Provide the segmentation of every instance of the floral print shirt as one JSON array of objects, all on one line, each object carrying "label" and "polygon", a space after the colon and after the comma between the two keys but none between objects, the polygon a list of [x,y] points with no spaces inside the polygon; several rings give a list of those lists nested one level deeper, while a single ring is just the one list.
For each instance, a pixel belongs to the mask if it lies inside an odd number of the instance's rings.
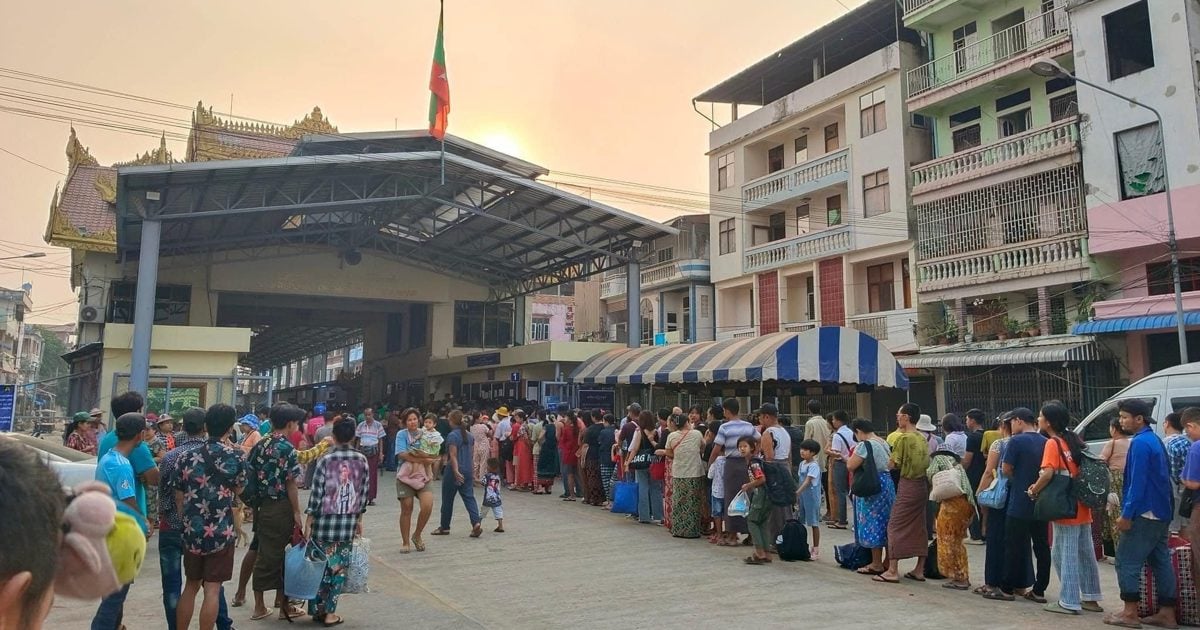
[{"label": "floral print shirt", "polygon": [[182,456],[179,462],[177,491],[183,493],[182,518],[184,525],[182,532],[186,551],[195,555],[207,555],[219,552],[235,542],[234,511],[236,492],[246,483],[246,470],[243,455],[240,449],[229,447],[217,441],[210,440],[203,445]]},{"label": "floral print shirt", "polygon": [[287,499],[287,481],[298,482],[302,475],[302,471],[295,447],[285,438],[274,432],[258,443],[252,451],[247,462],[248,474],[254,475],[263,498],[267,500]]}]

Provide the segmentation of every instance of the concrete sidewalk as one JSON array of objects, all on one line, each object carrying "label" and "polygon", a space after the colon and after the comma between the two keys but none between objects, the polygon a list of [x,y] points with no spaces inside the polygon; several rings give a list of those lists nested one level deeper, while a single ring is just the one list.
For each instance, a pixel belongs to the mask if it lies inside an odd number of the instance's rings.
[{"label": "concrete sidewalk", "polygon": [[[372,541],[371,594],[342,597],[338,613],[347,619],[343,628],[415,626],[426,629],[501,628],[607,628],[751,626],[765,628],[793,628],[808,623],[847,628],[913,627],[1010,628],[1093,628],[1100,625],[1100,615],[1067,616],[1050,614],[1031,602],[993,602],[969,593],[940,588],[941,582],[882,584],[835,566],[831,546],[850,541],[849,531],[823,530],[820,561],[749,566],[742,563],[748,548],[719,548],[705,541],[676,539],[661,527],[640,524],[598,508],[525,493],[503,493],[506,533],[493,533],[494,521],[485,522],[484,536],[473,540],[461,501],[456,505],[451,536],[428,536],[438,523],[441,490],[435,485],[435,512],[425,535],[428,551],[399,554],[398,503],[386,493],[366,517],[366,534]],[[127,603],[125,624],[131,630],[164,628],[156,537]],[[67,630],[87,628],[96,605],[59,599],[46,627]],[[1113,565],[1100,565],[1106,610],[1119,606]],[[287,627],[286,621],[249,621],[250,607],[231,609],[237,628]],[[973,582],[981,584],[984,547],[968,546]],[[1056,575],[1047,594],[1053,600],[1057,593]],[[914,561],[906,561],[901,569],[911,569]]]}]

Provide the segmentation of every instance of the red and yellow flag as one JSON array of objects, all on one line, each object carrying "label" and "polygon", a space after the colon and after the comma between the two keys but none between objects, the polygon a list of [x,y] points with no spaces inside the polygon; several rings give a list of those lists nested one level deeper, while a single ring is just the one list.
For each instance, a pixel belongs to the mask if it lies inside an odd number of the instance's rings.
[{"label": "red and yellow flag", "polygon": [[439,14],[439,22],[432,64],[429,88],[431,92],[429,108],[429,132],[436,139],[443,140],[448,126],[448,117],[450,110],[450,95],[443,40],[443,23],[444,5]]}]

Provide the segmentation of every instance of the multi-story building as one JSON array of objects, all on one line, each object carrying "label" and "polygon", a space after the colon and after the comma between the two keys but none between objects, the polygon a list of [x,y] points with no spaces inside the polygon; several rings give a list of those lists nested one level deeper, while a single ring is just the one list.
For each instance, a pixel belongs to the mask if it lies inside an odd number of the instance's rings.
[{"label": "multi-story building", "polygon": [[1167,241],[1166,185],[1169,178],[1181,263],[1181,282],[1190,361],[1200,360],[1200,222],[1194,211],[1200,195],[1200,176],[1193,151],[1200,143],[1200,100],[1196,94],[1200,74],[1193,51],[1200,42],[1200,5],[1182,0],[1096,0],[1073,3],[1069,13],[1075,45],[1074,71],[1078,77],[1158,109],[1168,128],[1161,130],[1152,112],[1080,84],[1079,111],[1086,124],[1083,166],[1089,186],[1086,198],[1090,250],[1102,271],[1097,289],[1090,293],[1095,319],[1075,326],[1075,332],[1099,335],[1124,351],[1131,380],[1179,362],[1173,284]]},{"label": "multi-story building", "polygon": [[[906,174],[908,164],[929,155],[929,132],[904,113],[903,70],[919,62],[918,34],[896,24],[894,1],[871,1],[701,94],[695,101],[730,106],[730,121],[709,133],[712,252],[711,278],[715,286],[717,339],[749,337],[784,331],[798,332],[822,325],[857,327],[882,341],[895,353],[916,351],[917,304],[914,295]],[[757,108],[747,114],[738,110],[748,105]]]},{"label": "multi-story building", "polygon": [[[661,237],[644,245],[640,256],[642,260],[639,308],[643,346],[657,343],[690,343],[714,340],[713,291],[710,283],[709,238],[709,216],[701,214],[677,217],[666,223],[678,231],[677,235]],[[605,313],[607,341],[621,341],[627,338],[627,275],[622,271],[606,275],[600,285],[600,296]]]},{"label": "multi-story building", "polygon": [[906,103],[911,114],[932,129],[933,158],[911,166],[912,210],[917,236],[914,278],[919,303],[933,308],[919,335],[923,356],[905,361],[906,367],[933,370],[940,411],[980,407],[990,411],[1040,403],[1032,398],[1061,398],[1076,411],[1084,411],[1092,401],[1070,383],[1101,382],[1111,377],[1111,365],[1089,340],[1070,335],[1070,322],[1088,317],[1094,273],[1089,256],[1079,110],[1075,83],[1069,79],[1039,77],[1028,70],[1033,59],[1051,58],[1071,68],[1075,50],[1064,0],[902,0],[904,26],[923,32],[927,60],[906,72]]},{"label": "multi-story building", "polygon": [[[22,346],[21,339],[23,329],[27,335],[30,329],[24,323],[26,313],[32,310],[31,286],[27,284],[20,289],[8,289],[0,288],[0,384],[13,384],[21,382],[22,376],[28,374],[18,359],[18,353],[22,356],[27,356],[28,349]],[[40,348],[37,356],[40,358]]]}]

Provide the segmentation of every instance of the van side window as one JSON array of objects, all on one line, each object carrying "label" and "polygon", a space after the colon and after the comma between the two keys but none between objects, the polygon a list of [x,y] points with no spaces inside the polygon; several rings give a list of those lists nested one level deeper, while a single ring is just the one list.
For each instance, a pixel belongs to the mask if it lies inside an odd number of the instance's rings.
[{"label": "van side window", "polygon": [[1171,398],[1172,411],[1178,413],[1189,407],[1200,407],[1200,395],[1194,395],[1192,396],[1183,396]]},{"label": "van side window", "polygon": [[1112,420],[1118,417],[1119,413],[1115,402],[1106,404],[1102,410],[1088,422],[1084,429],[1082,437],[1085,442],[1090,442],[1106,440],[1110,439],[1109,426]]}]

